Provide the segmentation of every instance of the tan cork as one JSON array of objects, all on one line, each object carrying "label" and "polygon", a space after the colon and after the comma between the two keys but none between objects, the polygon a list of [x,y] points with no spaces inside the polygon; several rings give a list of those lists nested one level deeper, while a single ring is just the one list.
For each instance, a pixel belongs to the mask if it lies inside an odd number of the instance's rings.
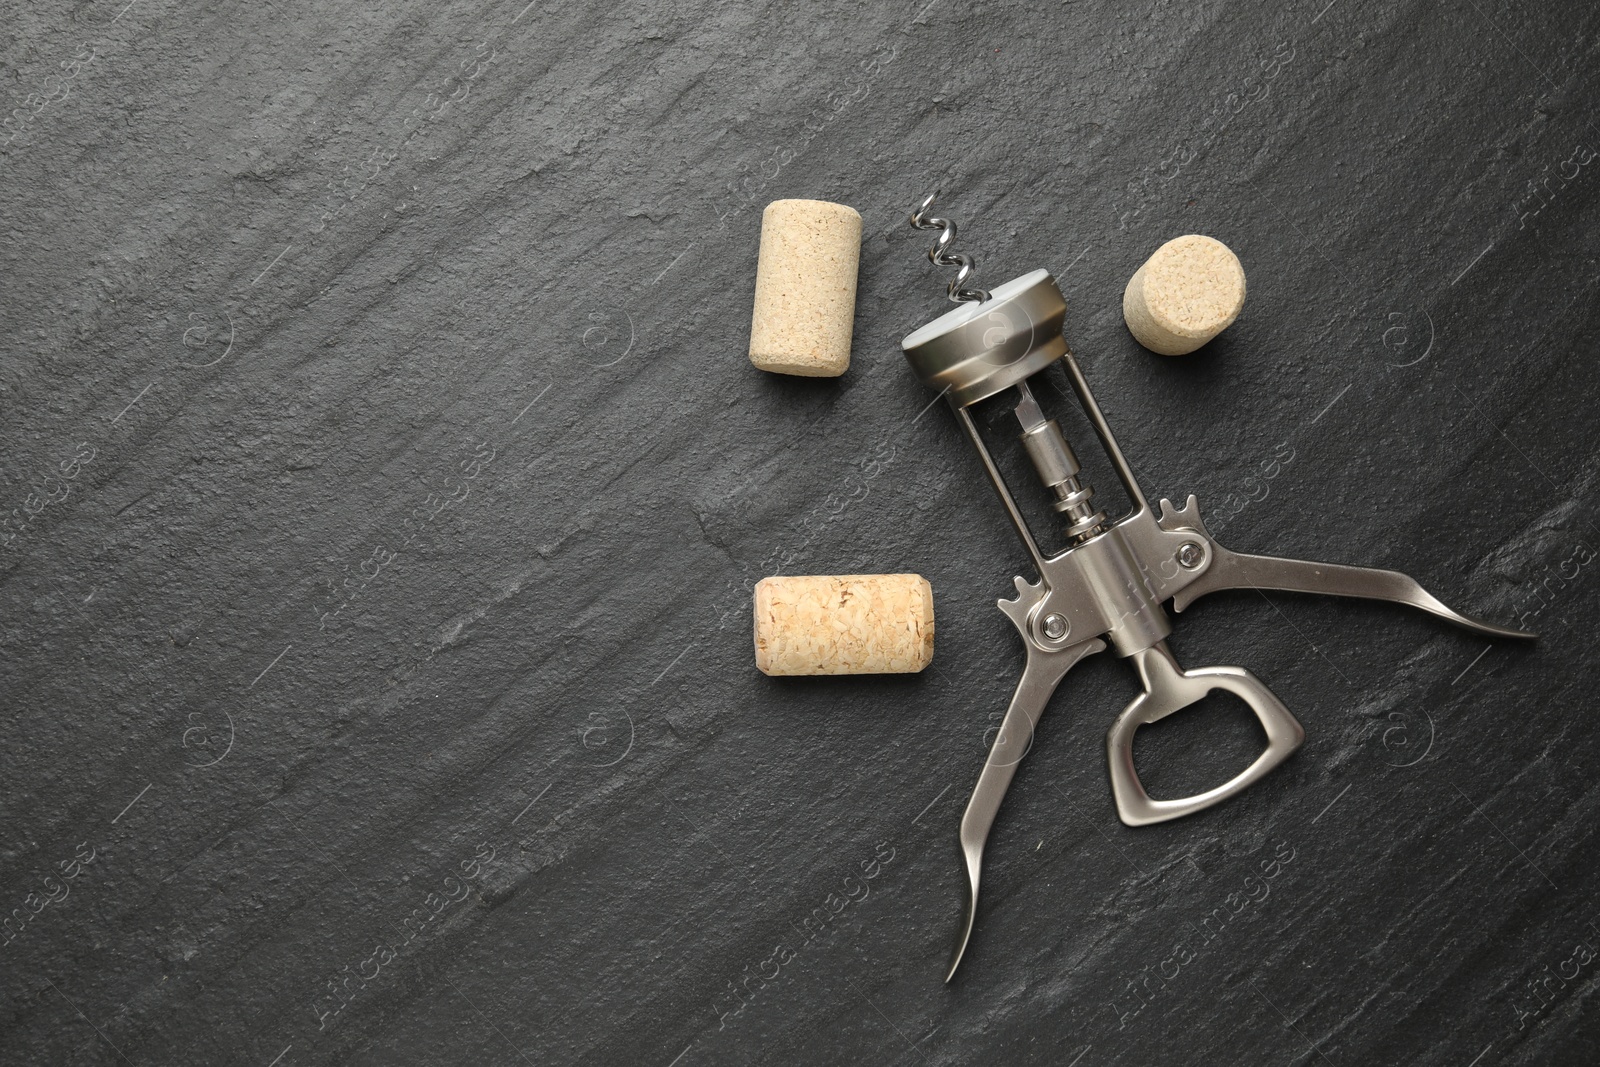
[{"label": "tan cork", "polygon": [[1163,355],[1183,355],[1197,350],[1234,322],[1242,309],[1246,293],[1245,274],[1237,257],[1225,244],[1209,236],[1184,235],[1164,243],[1134,274],[1125,290],[1123,306],[1125,320],[1132,334],[1146,348]]},{"label": "tan cork", "polygon": [[754,590],[754,628],[756,663],[760,670],[771,676],[918,673],[932,661],[935,626],[931,584],[918,574],[771,576],[760,581]]},{"label": "tan cork", "polygon": [[752,363],[761,370],[803,376],[838,376],[848,370],[861,243],[861,215],[851,207],[822,201],[790,199],[771,202],[763,213],[749,353]]}]

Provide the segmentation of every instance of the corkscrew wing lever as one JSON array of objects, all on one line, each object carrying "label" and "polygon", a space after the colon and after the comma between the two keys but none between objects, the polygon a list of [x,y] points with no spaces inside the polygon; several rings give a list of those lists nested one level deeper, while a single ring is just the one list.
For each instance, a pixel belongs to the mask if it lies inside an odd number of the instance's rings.
[{"label": "corkscrew wing lever", "polygon": [[1205,534],[1211,548],[1209,565],[1193,582],[1173,596],[1173,610],[1180,612],[1202,596],[1225,590],[1273,590],[1387,601],[1420,609],[1462,627],[1493,638],[1535,639],[1537,634],[1488,622],[1451,609],[1410,576],[1391,570],[1306,561],[1232,552]]},{"label": "corkscrew wing lever", "polygon": [[[983,853],[988,836],[1017,767],[1032,745],[1035,729],[1053,693],[1066,673],[1082,658],[1105,649],[1104,641],[1094,639],[1056,651],[1046,651],[1029,643],[1027,663],[961,821],[959,839],[966,871],[968,891],[965,914],[946,979],[953,977],[965,951],[975,923]],[[1002,609],[1014,602],[1000,601]],[[1026,585],[1019,580],[1019,589]]]}]

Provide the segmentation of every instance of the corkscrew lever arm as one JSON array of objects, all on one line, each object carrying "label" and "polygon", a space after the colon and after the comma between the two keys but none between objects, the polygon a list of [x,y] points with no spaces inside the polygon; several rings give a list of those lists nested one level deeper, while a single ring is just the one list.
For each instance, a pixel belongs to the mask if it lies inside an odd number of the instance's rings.
[{"label": "corkscrew lever arm", "polygon": [[1053,652],[1028,644],[1028,661],[963,817],[959,836],[967,877],[968,890],[965,914],[945,982],[954,977],[970,939],[975,921],[983,853],[988,836],[1017,767],[1031,747],[1036,726],[1061,679],[1079,660],[1107,647],[1097,638]]},{"label": "corkscrew lever arm", "polygon": [[1535,639],[1538,634],[1499,625],[1455,611],[1426,590],[1418,581],[1398,571],[1236,553],[1208,538],[1210,560],[1203,573],[1173,596],[1173,610],[1181,612],[1201,596],[1224,590],[1265,589],[1325,595],[1382,600],[1418,608],[1457,625],[1489,637]]}]

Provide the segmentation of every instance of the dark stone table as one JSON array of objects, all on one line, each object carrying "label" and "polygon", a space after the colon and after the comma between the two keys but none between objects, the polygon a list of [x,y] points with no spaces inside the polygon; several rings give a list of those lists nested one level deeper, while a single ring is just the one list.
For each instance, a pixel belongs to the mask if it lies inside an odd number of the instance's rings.
[{"label": "dark stone table", "polygon": [[[1596,662],[1585,622],[1600,598],[1595,366],[1600,10],[1563,2],[966,5],[356,4],[12,3],[1,31],[9,118],[0,134],[4,530],[0,530],[0,904],[0,1061],[23,1064],[1289,1064],[1589,1064],[1600,1058]],[[953,984],[940,983],[962,899],[955,826],[1022,661],[1018,638],[994,606],[1024,559],[955,424],[904,367],[897,340],[948,306],[905,212],[935,185],[988,283],[1049,267],[1071,301],[1067,334],[1151,497],[1194,494],[1234,548],[1403,568],[1466,611],[1539,629],[1536,646],[1492,643],[1402,608],[1274,594],[1220,595],[1183,614],[1172,644],[1185,664],[1241,663],[1265,679],[1306,724],[1305,749],[1248,794],[1190,819],[1134,831],[1116,821],[1103,768],[1103,733],[1136,684],[1112,656],[1085,661],[1060,690],[995,829],[976,940]],[[918,677],[769,680],[751,662],[749,587],[774,573],[920,571],[937,589],[935,666]],[[838,381],[765,377],[745,357],[761,207],[796,195],[851,203],[866,220],[852,370]],[[1251,293],[1240,322],[1198,355],[1166,360],[1138,349],[1119,320],[1122,285],[1162,240],[1193,231],[1226,240],[1246,265]],[[1149,729],[1138,751],[1157,792],[1211,785],[1251,758],[1255,729],[1233,709],[1206,707]],[[1078,412],[1048,392],[1107,502],[1121,498]]]}]

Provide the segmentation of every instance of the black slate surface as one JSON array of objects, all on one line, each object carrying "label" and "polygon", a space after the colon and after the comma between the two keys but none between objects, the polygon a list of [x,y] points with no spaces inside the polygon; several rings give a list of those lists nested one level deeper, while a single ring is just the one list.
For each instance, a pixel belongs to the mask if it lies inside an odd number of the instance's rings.
[{"label": "black slate surface", "polygon": [[[1580,1064],[1600,1055],[1593,637],[1600,532],[1595,523],[1597,22],[1592,5],[1550,3],[887,4],[189,3],[8,4],[0,29],[7,108],[0,159],[3,372],[0,717],[0,1059],[7,1063],[1116,1064]],[[1116,821],[1103,771],[1103,731],[1135,689],[1127,665],[1100,655],[1067,678],[993,835],[977,938],[955,983],[940,983],[961,900],[955,824],[1022,661],[1017,637],[993,605],[1024,561],[955,425],[904,368],[897,339],[947,306],[904,212],[934,184],[989,283],[1047,266],[1072,302],[1067,333],[1150,496],[1195,494],[1231,546],[1406,569],[1460,608],[1541,630],[1536,647],[1496,645],[1398,608],[1270,594],[1213,597],[1182,616],[1172,643],[1185,664],[1242,663],[1270,683],[1308,728],[1303,752],[1245,796],[1188,820],[1134,831]],[[938,658],[915,678],[768,680],[752,667],[748,590],[764,574],[910,570],[937,589]],[[761,206],[789,195],[852,203],[866,220],[853,368],[834,382],[762,376],[744,358]],[[1119,322],[1122,284],[1159,242],[1191,231],[1228,241],[1251,278],[1246,313],[1220,341],[1182,361],[1143,353]],[[1252,727],[1225,709],[1175,717],[1140,740],[1149,780],[1168,793],[1216,782],[1251,756]],[[1117,493],[1082,421],[1054,397],[1105,500]]]}]

